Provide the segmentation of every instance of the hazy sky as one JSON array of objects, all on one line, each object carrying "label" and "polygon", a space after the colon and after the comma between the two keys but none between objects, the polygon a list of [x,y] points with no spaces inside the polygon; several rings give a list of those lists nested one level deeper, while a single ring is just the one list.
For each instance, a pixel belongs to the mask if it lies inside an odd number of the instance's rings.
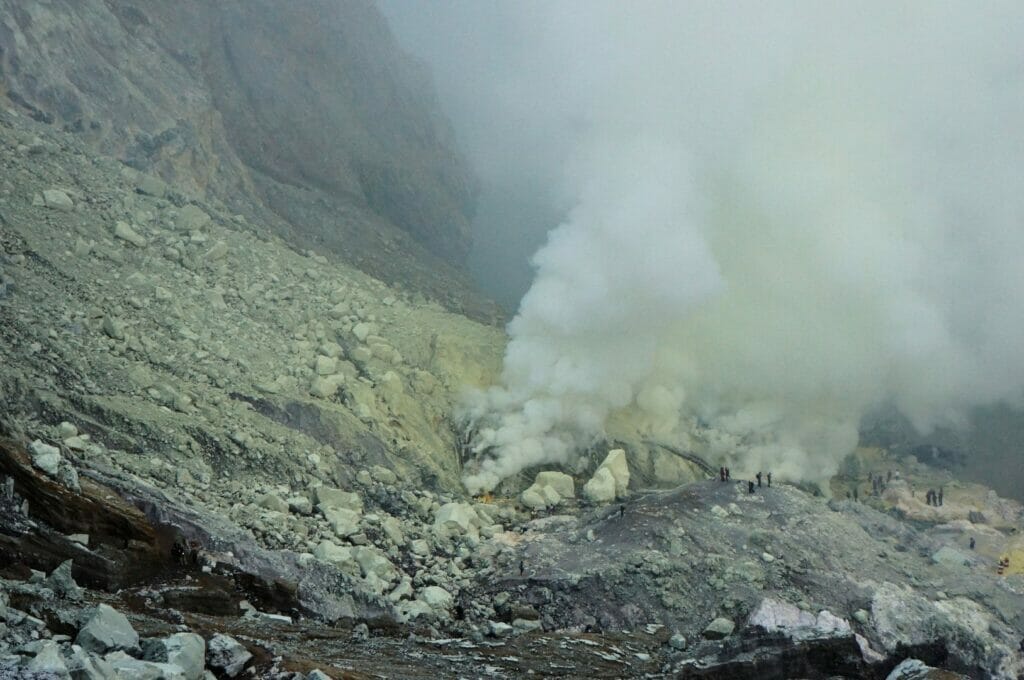
[{"label": "hazy sky", "polygon": [[559,224],[534,260],[537,271],[510,330],[502,385],[471,398],[466,412],[481,430],[478,445],[490,458],[468,484],[477,490],[532,464],[566,461],[580,445],[599,435],[609,414],[630,408],[651,432],[686,444],[688,422],[699,416],[719,437],[718,452],[738,469],[770,467],[795,475],[826,478],[855,443],[857,422],[866,408],[892,401],[921,428],[958,420],[973,405],[1020,398],[1024,384],[1024,304],[1024,190],[1024,4],[1017,2],[569,2],[403,2],[384,4],[400,41],[434,68],[440,96],[485,187],[477,260],[508,290],[522,290],[513,272],[547,228]]}]

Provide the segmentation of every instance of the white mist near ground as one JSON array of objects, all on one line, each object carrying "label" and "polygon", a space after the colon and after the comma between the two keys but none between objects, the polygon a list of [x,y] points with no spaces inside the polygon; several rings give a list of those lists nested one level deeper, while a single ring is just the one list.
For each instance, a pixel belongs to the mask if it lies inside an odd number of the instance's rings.
[{"label": "white mist near ground", "polygon": [[684,440],[697,421],[715,459],[731,462],[738,471],[770,469],[785,477],[824,480],[857,442],[856,425],[867,408],[892,402],[921,429],[959,421],[973,405],[1020,398],[1024,384],[1024,127],[1023,7],[1012,3],[813,3],[583,3],[574,14],[563,3],[544,22],[565,81],[579,87],[566,98],[585,120],[581,143],[567,163],[565,190],[576,206],[534,257],[537,277],[511,323],[501,385],[466,396],[465,417],[476,428],[475,448],[483,455],[464,481],[471,491],[485,490],[528,466],[568,461],[574,452],[601,436],[608,417],[626,408],[657,438]]}]

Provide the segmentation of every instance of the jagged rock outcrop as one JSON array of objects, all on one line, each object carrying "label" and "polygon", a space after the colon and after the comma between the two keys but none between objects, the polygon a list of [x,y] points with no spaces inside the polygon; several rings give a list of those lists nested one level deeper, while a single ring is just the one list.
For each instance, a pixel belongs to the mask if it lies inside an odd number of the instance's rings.
[{"label": "jagged rock outcrop", "polygon": [[[327,0],[283,4],[269,0],[159,2],[152,0],[0,0],[0,103],[75,134],[101,153],[117,157],[144,174],[134,179],[139,192],[160,198],[184,195],[225,202],[231,210],[261,221],[300,247],[329,250],[373,274],[424,291],[443,302],[488,316],[494,311],[473,294],[457,269],[468,251],[475,184],[435,100],[428,72],[399,49],[383,17],[371,2]],[[54,187],[43,198],[56,210],[71,210],[73,199]],[[142,237],[122,228],[122,237],[141,247]]]}]

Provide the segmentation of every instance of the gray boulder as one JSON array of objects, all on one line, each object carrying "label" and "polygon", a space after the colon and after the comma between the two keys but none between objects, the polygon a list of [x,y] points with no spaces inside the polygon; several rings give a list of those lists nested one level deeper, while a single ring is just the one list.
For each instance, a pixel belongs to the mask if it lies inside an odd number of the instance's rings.
[{"label": "gray boulder", "polygon": [[48,189],[43,191],[43,201],[46,207],[63,212],[71,212],[74,208],[74,204],[71,198],[64,191],[57,189]]},{"label": "gray boulder", "polygon": [[123,652],[119,651],[107,655],[106,660],[116,672],[115,677],[121,680],[186,680],[182,669],[172,664],[163,663],[141,660],[132,657]]},{"label": "gray boulder", "polygon": [[193,633],[176,633],[166,638],[146,641],[144,659],[148,661],[171,664],[181,669],[185,680],[200,680],[203,675],[206,648],[206,644],[202,637]]},{"label": "gray boulder", "polygon": [[71,676],[60,652],[59,646],[51,640],[46,640],[30,662],[26,665],[26,670],[38,674],[42,677],[50,677],[70,680]]},{"label": "gray boulder", "polygon": [[139,637],[125,616],[106,604],[100,604],[92,616],[79,632],[76,638],[76,643],[88,651],[98,654],[119,650],[135,653],[139,653]]},{"label": "gray boulder", "polygon": [[62,458],[60,450],[37,439],[30,444],[29,449],[31,456],[33,465],[51,477],[57,476]]},{"label": "gray boulder", "polygon": [[91,655],[78,645],[72,645],[71,650],[66,659],[67,668],[73,680],[117,680],[121,678],[110,664],[99,656]]},{"label": "gray boulder", "polygon": [[210,667],[221,672],[228,677],[235,678],[252,658],[252,654],[234,638],[221,634],[216,634],[208,642],[206,655],[207,663]]},{"label": "gray boulder", "polygon": [[702,634],[705,638],[715,640],[725,638],[732,634],[735,629],[735,623],[730,619],[722,617],[718,617],[711,622],[704,630]]},{"label": "gray boulder", "polygon": [[72,576],[72,572],[73,560],[66,560],[51,573],[44,582],[44,585],[54,591],[58,596],[73,600],[81,600],[83,596],[83,589],[77,585]]}]

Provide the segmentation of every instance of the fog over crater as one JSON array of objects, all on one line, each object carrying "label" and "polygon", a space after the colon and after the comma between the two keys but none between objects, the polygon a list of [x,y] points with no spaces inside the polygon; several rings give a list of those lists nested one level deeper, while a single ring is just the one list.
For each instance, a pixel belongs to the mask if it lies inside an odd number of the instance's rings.
[{"label": "fog over crater", "polygon": [[[699,421],[715,455],[743,469],[771,468],[784,475],[822,481],[857,442],[857,422],[874,405],[893,403],[921,430],[962,422],[971,407],[1002,401],[1018,403],[1024,381],[1021,357],[1024,235],[1020,120],[1024,120],[1024,62],[1018,48],[1024,9],[1012,3],[784,3],[455,3],[384,3],[401,41],[431,64],[461,140],[481,173],[484,191],[478,250],[494,244],[506,258],[539,246],[531,261],[534,276],[511,324],[501,385],[466,396],[465,416],[478,430],[475,446],[484,458],[465,480],[471,491],[485,490],[528,466],[569,461],[575,451],[600,437],[609,415],[630,408],[652,436],[685,443]],[[515,287],[514,277],[489,281],[491,288]],[[516,225],[517,204],[507,197],[518,196],[527,222]],[[487,207],[504,205],[496,218]]]}]

